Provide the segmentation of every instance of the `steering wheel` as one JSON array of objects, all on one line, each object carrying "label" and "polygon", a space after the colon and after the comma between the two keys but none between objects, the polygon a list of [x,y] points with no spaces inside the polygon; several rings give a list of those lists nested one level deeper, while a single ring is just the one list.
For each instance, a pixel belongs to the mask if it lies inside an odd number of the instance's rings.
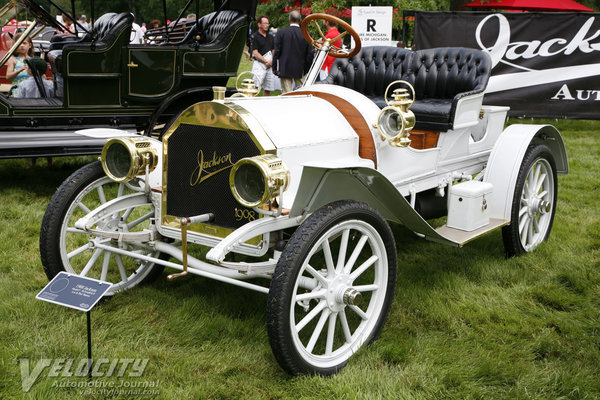
[{"label": "steering wheel", "polygon": [[[325,14],[311,14],[302,21],[301,27],[302,33],[307,42],[318,50],[322,47],[324,42],[328,41],[330,45],[329,55],[338,58],[348,58],[357,54],[361,48],[361,42],[358,33],[347,23],[341,19],[331,15]],[[319,24],[316,21],[319,20],[327,20],[336,24],[346,30],[333,39],[326,39],[324,34]],[[355,47],[348,52],[345,51],[333,45],[333,43],[347,35],[349,32],[355,43]],[[312,21],[318,32],[320,38],[316,40],[311,36],[308,30],[308,24]]]}]

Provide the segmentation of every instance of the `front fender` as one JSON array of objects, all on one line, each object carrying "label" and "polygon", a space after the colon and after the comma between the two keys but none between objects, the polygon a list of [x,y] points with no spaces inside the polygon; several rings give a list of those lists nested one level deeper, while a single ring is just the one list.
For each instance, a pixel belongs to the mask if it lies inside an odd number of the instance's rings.
[{"label": "front fender", "polygon": [[376,170],[364,167],[344,168],[332,168],[312,167],[304,166],[298,190],[290,212],[290,218],[310,213],[327,204],[340,200],[354,200],[366,203],[379,211],[386,219],[403,225],[417,233],[424,235],[426,239],[449,245],[458,246],[458,244],[442,236],[417,213],[389,180]]},{"label": "front fender", "polygon": [[510,215],[517,177],[526,151],[531,143],[542,143],[549,147],[555,158],[557,173],[562,174],[568,173],[568,161],[565,146],[561,136],[554,126],[548,125],[515,124],[506,128],[499,138],[492,150],[484,176],[484,181],[493,183],[493,191],[488,201],[491,218],[510,220]]}]

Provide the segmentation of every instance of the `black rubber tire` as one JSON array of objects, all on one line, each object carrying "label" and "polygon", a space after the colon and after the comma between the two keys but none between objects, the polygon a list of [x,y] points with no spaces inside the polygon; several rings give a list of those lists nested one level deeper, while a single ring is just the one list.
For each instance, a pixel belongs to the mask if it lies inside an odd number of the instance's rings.
[{"label": "black rubber tire", "polygon": [[363,346],[368,345],[378,338],[384,325],[390,310],[393,298],[396,281],[397,261],[397,253],[393,234],[387,222],[378,211],[366,204],[354,201],[337,201],[321,208],[314,212],[294,233],[284,249],[276,267],[269,291],[267,309],[267,327],[270,344],[276,359],[285,371],[294,375],[302,374],[321,375],[328,376],[336,373],[347,364],[347,360],[329,368],[321,368],[309,363],[300,355],[293,342],[290,323],[290,308],[295,282],[303,263],[311,248],[329,229],[337,224],[347,220],[360,220],[366,222],[376,229],[384,243],[387,259],[388,270],[386,291],[383,304],[378,319]]},{"label": "black rubber tire", "polygon": [[528,148],[524,156],[517,178],[511,208],[511,224],[502,228],[503,241],[505,252],[507,258],[520,255],[528,251],[522,245],[519,233],[519,213],[521,196],[529,170],[534,163],[541,158],[545,159],[551,167],[554,192],[553,197],[553,201],[549,224],[546,232],[542,241],[546,241],[549,237],[551,230],[556,209],[557,196],[558,192],[556,165],[554,157],[550,149],[546,145],[533,143]]},{"label": "black rubber tire", "polygon": [[[95,161],[82,167],[69,176],[61,185],[52,197],[47,208],[42,221],[39,241],[41,260],[46,274],[49,280],[53,279],[56,274],[65,270],[61,257],[60,244],[60,235],[62,224],[68,210],[72,203],[76,198],[84,189],[97,180],[106,176],[99,161]],[[160,265],[153,265],[151,270],[141,283],[150,282],[162,273],[164,266]]]}]

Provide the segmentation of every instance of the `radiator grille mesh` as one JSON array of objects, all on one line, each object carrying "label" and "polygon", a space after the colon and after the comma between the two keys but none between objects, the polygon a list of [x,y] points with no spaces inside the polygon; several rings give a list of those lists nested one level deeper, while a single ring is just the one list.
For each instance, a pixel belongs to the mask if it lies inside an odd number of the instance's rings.
[{"label": "radiator grille mesh", "polygon": [[229,188],[229,174],[232,166],[241,158],[259,155],[260,152],[246,131],[187,124],[182,123],[168,139],[167,172],[167,214],[176,217],[192,216],[210,212],[215,214],[215,218],[211,225],[234,229],[248,222],[243,216],[246,209],[235,200]]}]

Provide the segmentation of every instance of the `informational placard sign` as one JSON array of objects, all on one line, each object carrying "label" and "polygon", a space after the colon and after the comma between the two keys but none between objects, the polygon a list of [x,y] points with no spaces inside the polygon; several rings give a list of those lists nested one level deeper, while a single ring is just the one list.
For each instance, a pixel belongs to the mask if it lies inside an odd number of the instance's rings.
[{"label": "informational placard sign", "polygon": [[[383,46],[388,46],[392,44],[392,26],[393,8],[390,6],[368,7],[352,6],[352,12],[351,25],[358,34],[361,40],[363,47],[380,45]],[[350,47],[354,48],[354,41]]]},{"label": "informational placard sign", "polygon": [[105,293],[111,288],[112,284],[110,283],[65,272],[60,272],[48,283],[36,297],[37,299],[64,306],[82,311],[90,311]]}]

